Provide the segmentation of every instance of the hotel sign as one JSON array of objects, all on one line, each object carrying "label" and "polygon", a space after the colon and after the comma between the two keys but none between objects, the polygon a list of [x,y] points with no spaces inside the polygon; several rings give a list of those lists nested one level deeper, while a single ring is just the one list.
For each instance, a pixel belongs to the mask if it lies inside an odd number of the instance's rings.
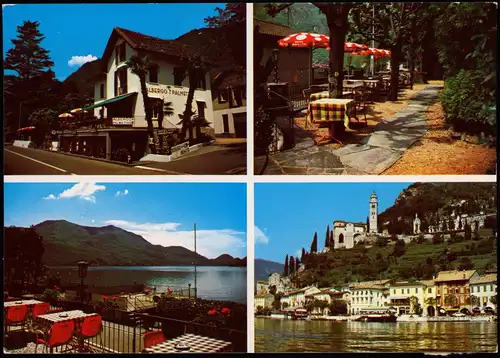
[{"label": "hotel sign", "polygon": [[148,87],[148,93],[152,93],[168,95],[185,96],[189,95],[187,90],[172,88],[151,87]]},{"label": "hotel sign", "polygon": [[112,118],[112,125],[121,125],[132,126],[134,123],[134,118]]}]

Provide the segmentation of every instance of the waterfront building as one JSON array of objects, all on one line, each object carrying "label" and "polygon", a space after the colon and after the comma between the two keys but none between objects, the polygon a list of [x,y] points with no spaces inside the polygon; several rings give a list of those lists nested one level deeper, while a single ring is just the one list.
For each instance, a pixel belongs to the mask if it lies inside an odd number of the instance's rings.
[{"label": "waterfront building", "polygon": [[436,288],[437,286],[436,296],[438,303],[442,310],[449,312],[458,311],[462,308],[470,309],[470,280],[474,280],[479,276],[476,270],[469,270],[459,271],[453,270],[455,271],[443,271],[439,272],[435,280]]},{"label": "waterfront building", "polygon": [[258,312],[257,311],[259,307],[264,308],[272,308],[272,304],[274,301],[274,297],[272,294],[266,293],[262,293],[254,296],[254,312]]},{"label": "waterfront building", "polygon": [[424,280],[426,281],[404,282],[396,282],[388,286],[389,293],[387,305],[397,310],[397,314],[414,314],[415,312],[416,305],[420,305],[423,316],[435,316],[435,305],[432,304],[433,301],[429,300],[430,296],[435,298],[435,286],[433,280]]},{"label": "waterfront building", "polygon": [[387,287],[383,284],[377,284],[369,282],[361,282],[350,285],[351,299],[351,314],[359,314],[363,309],[374,308],[387,309],[386,303],[388,294]]},{"label": "waterfront building", "polygon": [[280,301],[283,307],[283,302],[287,302],[287,308],[290,309],[304,308],[306,301],[306,295],[319,292],[321,291],[318,288],[313,286],[309,286],[300,289],[291,291],[282,296]]},{"label": "waterfront building", "polygon": [[491,298],[497,295],[497,273],[491,273],[485,275],[474,277],[470,279],[470,295],[475,296],[479,298],[479,306],[473,304],[475,302],[471,302],[472,309],[483,308],[489,307],[496,310],[496,306],[491,302]]},{"label": "waterfront building", "polygon": [[267,281],[258,280],[256,284],[256,291],[254,291],[258,294],[264,293],[268,293],[269,291],[269,285]]}]

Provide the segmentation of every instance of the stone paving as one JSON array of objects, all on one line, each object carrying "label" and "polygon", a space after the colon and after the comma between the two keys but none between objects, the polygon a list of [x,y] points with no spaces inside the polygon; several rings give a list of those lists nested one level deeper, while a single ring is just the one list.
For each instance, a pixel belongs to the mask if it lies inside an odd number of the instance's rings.
[{"label": "stone paving", "polygon": [[[406,150],[425,134],[428,129],[426,122],[426,113],[429,106],[437,100],[439,86],[428,86],[417,94],[409,103],[409,105],[397,113],[391,118],[384,120],[376,125],[372,134],[364,139],[361,144],[350,144],[338,149],[330,149],[316,145],[310,135],[297,126],[295,130],[297,144],[294,148],[271,155],[266,170],[264,174],[269,175],[298,174],[308,175],[312,174],[337,175],[379,175],[399,160]],[[265,162],[265,157],[256,157],[254,165],[255,173],[259,174]]]}]

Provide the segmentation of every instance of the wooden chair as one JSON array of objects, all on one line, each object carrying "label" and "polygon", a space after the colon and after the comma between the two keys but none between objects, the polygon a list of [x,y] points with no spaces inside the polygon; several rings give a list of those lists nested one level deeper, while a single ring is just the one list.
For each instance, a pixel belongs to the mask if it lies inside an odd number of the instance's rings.
[{"label": "wooden chair", "polygon": [[308,125],[309,109],[310,97],[312,93],[311,89],[309,88],[302,90],[306,105],[306,117],[305,126],[307,129]]}]

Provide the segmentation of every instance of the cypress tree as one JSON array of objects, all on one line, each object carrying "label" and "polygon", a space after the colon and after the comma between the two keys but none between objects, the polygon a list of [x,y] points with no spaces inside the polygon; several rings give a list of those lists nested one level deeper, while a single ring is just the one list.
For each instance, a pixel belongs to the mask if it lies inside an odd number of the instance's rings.
[{"label": "cypress tree", "polygon": [[295,271],[295,261],[293,256],[290,256],[289,261],[289,271],[290,275],[293,275]]},{"label": "cypress tree", "polygon": [[287,253],[285,260],[284,271],[284,275],[285,277],[288,276],[289,272],[289,264],[288,260],[289,261],[288,255]]},{"label": "cypress tree", "polygon": [[315,232],[311,246],[311,248],[310,252],[312,253],[316,253],[317,251],[317,232]]},{"label": "cypress tree", "polygon": [[295,271],[298,272],[298,267],[299,269],[300,262],[298,257],[296,257],[295,260]]},{"label": "cypress tree", "polygon": [[327,225],[327,229],[325,238],[325,242],[324,247],[327,248],[330,246],[330,230],[329,225]]},{"label": "cypress tree", "polygon": [[366,220],[366,224],[367,232],[371,231],[370,230],[369,223],[369,217],[367,216]]},{"label": "cypress tree", "polygon": [[330,251],[334,250],[335,246],[334,235],[334,231],[332,231],[334,230],[330,231],[330,244],[329,248],[330,246]]},{"label": "cypress tree", "polygon": [[302,250],[300,261],[303,262],[304,262],[306,255],[305,249],[303,247]]}]

